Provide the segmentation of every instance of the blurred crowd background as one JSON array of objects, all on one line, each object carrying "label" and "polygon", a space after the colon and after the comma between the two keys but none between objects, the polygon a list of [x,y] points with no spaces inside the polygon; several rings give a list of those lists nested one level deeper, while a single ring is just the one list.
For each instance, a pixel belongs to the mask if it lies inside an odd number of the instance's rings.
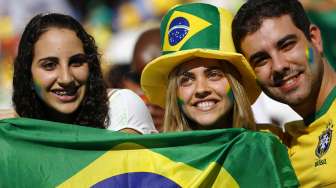
[{"label": "blurred crowd background", "polygon": [[[129,65],[131,60],[135,43],[139,35],[144,31],[150,28],[159,26],[162,16],[168,9],[177,4],[192,2],[203,2],[227,8],[234,14],[245,0],[170,0],[166,1],[162,0],[13,0],[9,1],[5,0],[0,0],[0,109],[11,107],[12,79],[12,66],[16,53],[17,45],[23,30],[28,21],[35,15],[39,13],[57,12],[71,15],[80,21],[95,39],[102,57],[102,65],[104,73],[107,74],[112,65],[120,64]],[[336,0],[301,0],[306,9],[308,14],[313,22],[319,26],[322,31],[326,55],[330,62],[332,62],[334,68],[336,68]]]}]

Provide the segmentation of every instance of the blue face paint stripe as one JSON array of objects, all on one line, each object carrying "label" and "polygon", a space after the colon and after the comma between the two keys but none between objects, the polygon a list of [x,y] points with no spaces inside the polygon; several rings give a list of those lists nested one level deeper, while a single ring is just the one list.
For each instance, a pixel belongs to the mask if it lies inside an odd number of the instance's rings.
[{"label": "blue face paint stripe", "polygon": [[234,95],[232,89],[228,89],[230,90],[227,92],[227,95],[232,102],[235,100]]},{"label": "blue face paint stripe", "polygon": [[312,47],[310,47],[306,49],[306,53],[307,59],[309,64],[313,64],[314,62],[314,52]]}]

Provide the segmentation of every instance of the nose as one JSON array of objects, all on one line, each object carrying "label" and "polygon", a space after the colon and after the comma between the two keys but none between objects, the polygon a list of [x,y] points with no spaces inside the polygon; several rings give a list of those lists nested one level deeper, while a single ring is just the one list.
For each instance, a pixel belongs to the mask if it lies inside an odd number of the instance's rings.
[{"label": "nose", "polygon": [[74,78],[71,71],[68,66],[64,66],[62,67],[61,67],[59,72],[58,79],[58,84],[63,87],[66,87],[72,84],[73,84],[74,80]]},{"label": "nose", "polygon": [[211,91],[208,84],[205,79],[198,79],[196,84],[195,93],[195,97],[200,98],[204,98],[212,93],[211,92]]},{"label": "nose", "polygon": [[272,61],[273,59],[272,68],[273,72],[282,72],[288,70],[290,66],[290,63],[280,54],[273,56]]},{"label": "nose", "polygon": [[272,70],[273,80],[275,84],[280,83],[285,76],[286,76],[290,69],[290,64],[284,57],[280,55],[275,55],[277,56],[273,57]]}]

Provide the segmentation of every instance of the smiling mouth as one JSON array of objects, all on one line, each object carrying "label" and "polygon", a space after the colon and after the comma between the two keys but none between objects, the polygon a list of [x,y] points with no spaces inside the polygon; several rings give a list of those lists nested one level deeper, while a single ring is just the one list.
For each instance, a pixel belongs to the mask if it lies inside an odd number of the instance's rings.
[{"label": "smiling mouth", "polygon": [[280,77],[279,79],[280,76],[278,76],[278,78],[277,78],[274,78],[274,86],[279,87],[281,87],[283,85],[288,84],[292,82],[302,74],[302,72],[295,71],[295,72],[289,75],[287,75],[281,76],[281,79]]},{"label": "smiling mouth", "polygon": [[214,100],[206,100],[208,101],[204,101],[196,102],[193,106],[197,108],[198,110],[205,111],[211,110],[215,106],[217,102]]},{"label": "smiling mouth", "polygon": [[51,91],[57,95],[62,96],[72,96],[76,94],[78,89],[79,88],[68,90],[56,89]]},{"label": "smiling mouth", "polygon": [[301,72],[297,72],[297,73],[286,77],[283,79],[275,81],[274,84],[275,86],[280,88],[281,90],[281,91],[285,92],[289,92],[296,88],[298,85],[299,76],[303,73]]},{"label": "smiling mouth", "polygon": [[77,97],[77,94],[79,87],[71,87],[73,88],[65,89],[54,89],[50,91],[62,102],[70,102],[74,101]]}]

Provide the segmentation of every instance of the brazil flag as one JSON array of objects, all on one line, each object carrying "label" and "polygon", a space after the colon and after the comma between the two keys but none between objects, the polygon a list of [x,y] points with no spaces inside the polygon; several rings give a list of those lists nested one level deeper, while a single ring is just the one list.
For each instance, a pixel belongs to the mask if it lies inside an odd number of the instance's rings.
[{"label": "brazil flag", "polygon": [[253,132],[242,129],[228,129],[204,131],[193,131],[178,133],[143,135],[135,135],[92,128],[46,121],[21,118],[0,120],[0,188],[13,187],[45,188],[52,187],[92,187],[96,188],[111,187],[129,187],[133,188],[158,187],[170,188],[185,187],[268,187],[298,187],[298,181],[288,159],[286,149],[275,137],[268,133]]}]

